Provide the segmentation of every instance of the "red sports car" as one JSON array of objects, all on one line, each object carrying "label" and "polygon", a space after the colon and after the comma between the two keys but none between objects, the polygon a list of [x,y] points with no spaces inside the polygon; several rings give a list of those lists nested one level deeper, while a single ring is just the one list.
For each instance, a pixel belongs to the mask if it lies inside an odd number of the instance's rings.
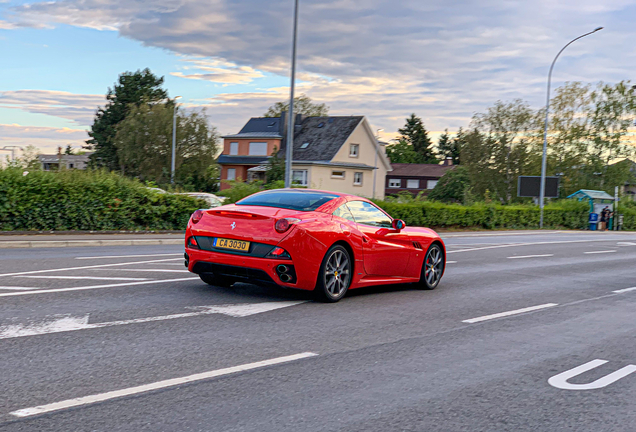
[{"label": "red sports car", "polygon": [[260,284],[274,284],[283,287],[312,290],[324,301],[335,302],[341,299],[349,289],[383,284],[412,283],[423,289],[437,288],[445,269],[445,247],[443,241],[432,229],[407,227],[402,220],[394,219],[369,200],[352,195],[316,190],[294,189],[279,189],[256,193],[230,205],[226,205],[207,210],[196,210],[187,225],[185,263],[190,271],[199,275],[204,282],[218,286],[228,286],[238,281]]}]

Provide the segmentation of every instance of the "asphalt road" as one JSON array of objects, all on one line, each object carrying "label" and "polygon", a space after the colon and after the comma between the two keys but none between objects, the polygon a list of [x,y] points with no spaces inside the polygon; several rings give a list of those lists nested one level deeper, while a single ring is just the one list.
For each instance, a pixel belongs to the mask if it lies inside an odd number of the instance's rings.
[{"label": "asphalt road", "polygon": [[440,286],[434,291],[417,291],[408,286],[379,287],[354,291],[337,304],[315,303],[307,293],[263,288],[240,283],[228,289],[207,286],[183,268],[181,246],[146,246],[0,250],[0,430],[5,431],[590,431],[636,431],[636,365],[636,330],[636,233],[535,233],[445,234],[449,264]]}]

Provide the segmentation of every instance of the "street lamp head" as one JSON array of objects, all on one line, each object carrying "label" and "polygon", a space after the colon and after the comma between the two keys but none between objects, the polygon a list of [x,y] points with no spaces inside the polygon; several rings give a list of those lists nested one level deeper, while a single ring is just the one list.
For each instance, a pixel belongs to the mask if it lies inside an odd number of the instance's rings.
[{"label": "street lamp head", "polygon": [[603,27],[599,27],[597,28],[592,32],[596,32],[601,30],[605,28]]}]

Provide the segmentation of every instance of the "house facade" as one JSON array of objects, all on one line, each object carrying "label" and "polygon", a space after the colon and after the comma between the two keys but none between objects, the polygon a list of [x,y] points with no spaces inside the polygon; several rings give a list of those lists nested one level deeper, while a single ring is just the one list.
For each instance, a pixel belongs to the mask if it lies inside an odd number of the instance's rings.
[{"label": "house facade", "polygon": [[[361,116],[304,117],[299,115],[295,117],[293,149],[292,176],[294,183],[311,188],[341,192],[370,197],[383,198],[386,173],[391,167],[382,147],[375,137],[367,119]],[[280,149],[279,157],[284,157],[286,144],[283,132],[286,128],[285,115],[280,118],[252,118],[238,134],[225,136],[223,154],[218,158],[221,168],[221,180],[241,179],[246,180],[264,180],[268,160],[275,147]],[[278,128],[275,135],[267,135],[265,128]],[[259,146],[253,144],[260,141],[267,143],[267,148],[264,143]],[[222,182],[222,189],[230,187]],[[265,147],[269,153],[262,156]],[[260,154],[252,154],[257,150]],[[255,128],[263,129],[256,132]]]},{"label": "house facade", "polygon": [[416,196],[420,192],[427,193],[434,188],[440,178],[449,170],[454,168],[451,159],[445,161],[442,165],[436,164],[419,164],[397,163],[391,165],[393,169],[387,176],[385,184],[385,195],[394,195],[400,192],[408,192]]},{"label": "house facade", "polygon": [[61,165],[62,169],[86,169],[89,162],[89,157],[92,153],[88,152],[81,155],[55,154],[41,154],[37,156],[42,170],[46,171],[55,170],[59,170]]}]

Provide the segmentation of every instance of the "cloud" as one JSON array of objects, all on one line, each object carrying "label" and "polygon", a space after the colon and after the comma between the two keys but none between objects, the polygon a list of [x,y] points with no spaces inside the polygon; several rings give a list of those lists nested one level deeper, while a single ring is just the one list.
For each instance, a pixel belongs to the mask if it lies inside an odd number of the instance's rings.
[{"label": "cloud", "polygon": [[189,64],[182,69],[189,71],[202,71],[207,73],[194,73],[172,72],[171,75],[183,78],[191,79],[204,80],[218,83],[239,85],[251,83],[255,79],[264,77],[263,73],[248,66],[237,66],[236,64],[218,59],[192,58],[194,59],[184,59],[183,61]]},{"label": "cloud", "polygon": [[27,112],[43,114],[66,119],[85,126],[91,124],[98,105],[104,105],[105,99],[103,95],[86,95],[60,91],[40,90],[19,90],[0,92],[0,107],[5,108],[19,109]]},{"label": "cloud", "polygon": [[[574,37],[603,24],[606,30],[575,43],[560,58],[554,77],[556,84],[567,80],[614,81],[630,78],[636,66],[636,55],[631,48],[636,36],[636,6],[629,0],[579,0],[518,2],[453,0],[438,2],[422,0],[318,0],[300,3],[298,59],[299,88],[318,101],[327,103],[335,114],[366,114],[380,127],[396,130],[411,112],[418,113],[430,129],[456,128],[466,124],[475,111],[481,111],[499,99],[524,98],[539,108],[543,103],[547,70],[554,56],[562,46]],[[268,73],[286,77],[289,71],[292,1],[274,0],[59,0],[54,2],[41,1],[11,8],[5,17],[11,25],[52,26],[62,24],[118,31],[121,36],[187,56],[186,67],[171,74],[178,77],[239,85],[251,84]],[[223,129],[239,127],[250,116],[264,112],[270,102],[285,99],[285,89],[264,89],[258,95],[251,86],[248,93],[219,95],[200,102],[211,110],[219,110],[215,120],[230,122],[218,125]]]},{"label": "cloud", "polygon": [[[29,145],[33,145],[45,153],[57,153],[57,147],[65,147],[70,144],[73,148],[81,148],[88,136],[86,130],[80,129],[25,126],[16,124],[0,124],[0,148],[7,146],[18,146],[25,147]],[[4,158],[5,152],[1,152],[0,158]]]}]

